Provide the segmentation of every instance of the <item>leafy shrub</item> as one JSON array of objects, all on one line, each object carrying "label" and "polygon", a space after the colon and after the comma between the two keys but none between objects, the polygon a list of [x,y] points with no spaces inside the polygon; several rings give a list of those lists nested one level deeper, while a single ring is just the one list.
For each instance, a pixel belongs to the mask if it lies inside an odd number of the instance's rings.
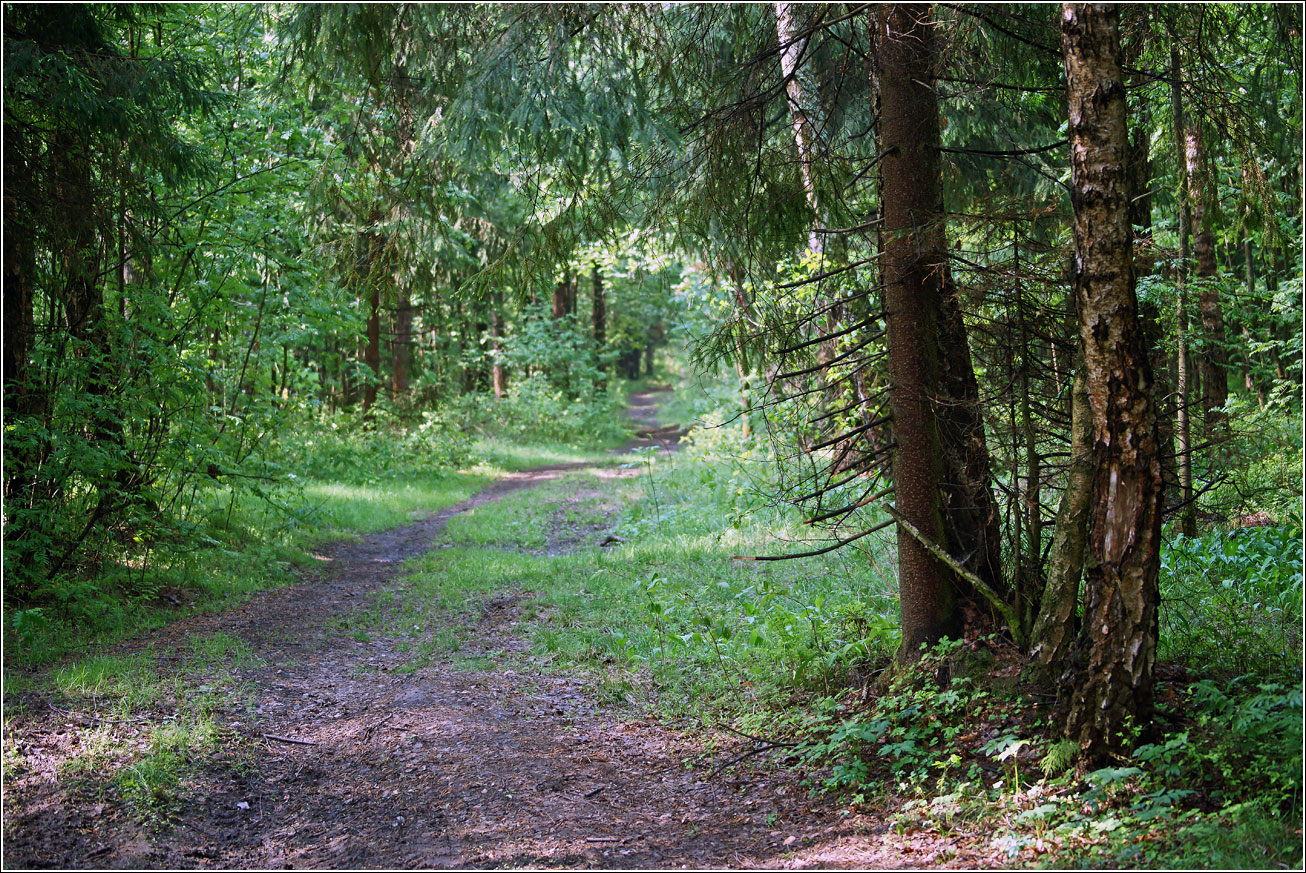
[{"label": "leafy shrub", "polygon": [[574,393],[556,385],[554,380],[542,373],[534,373],[513,383],[506,398],[483,412],[491,427],[508,435],[531,440],[561,442],[609,440],[624,435],[624,429],[619,400],[598,390],[590,383]]},{"label": "leafy shrub", "polygon": [[914,664],[896,673],[885,692],[865,712],[838,725],[825,740],[807,745],[803,753],[808,762],[831,764],[831,773],[822,786],[828,790],[853,789],[860,791],[876,788],[878,780],[888,779],[888,785],[924,793],[932,788],[942,792],[959,780],[965,785],[979,782],[983,767],[977,756],[968,763],[958,751],[967,743],[975,740],[982,726],[992,735],[981,751],[984,755],[1007,766],[1009,780],[1019,783],[1018,755],[1029,743],[1003,727],[1018,711],[1014,704],[1000,700],[969,676],[955,676],[942,687],[939,678],[951,672],[962,654],[962,642],[943,640]]},{"label": "leafy shrub", "polygon": [[1193,539],[1178,535],[1163,549],[1161,576],[1163,657],[1226,676],[1254,673],[1267,677],[1295,675],[1301,652],[1303,578],[1300,526],[1278,526],[1225,532],[1215,531]]},{"label": "leafy shrub", "polygon": [[471,456],[471,439],[453,423],[447,412],[424,410],[414,421],[406,421],[378,405],[368,415],[350,414],[320,419],[311,425],[295,429],[298,435],[295,445],[289,447],[285,465],[311,478],[355,484],[372,484],[389,477],[441,474],[456,470],[468,463]]},{"label": "leafy shrub", "polygon": [[1226,799],[1259,799],[1284,808],[1301,805],[1302,731],[1302,690],[1265,682],[1238,695],[1210,680],[1203,680],[1191,686],[1192,702],[1197,712],[1197,727],[1162,744],[1139,747],[1134,757],[1153,766],[1168,785],[1205,781],[1219,786],[1220,795]]}]

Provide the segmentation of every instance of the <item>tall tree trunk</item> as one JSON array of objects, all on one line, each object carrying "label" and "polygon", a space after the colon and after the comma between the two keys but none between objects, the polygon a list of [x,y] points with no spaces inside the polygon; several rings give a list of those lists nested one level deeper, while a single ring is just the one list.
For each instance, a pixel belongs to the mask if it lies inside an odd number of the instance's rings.
[{"label": "tall tree trunk", "polygon": [[3,329],[4,405],[7,414],[24,415],[30,410],[29,396],[33,386],[27,385],[27,368],[34,330],[33,305],[33,278],[35,267],[35,255],[32,240],[29,213],[19,205],[20,188],[23,194],[29,192],[26,163],[22,156],[20,132],[5,125],[6,153],[4,164],[3,216],[4,220]]},{"label": "tall tree trunk", "polygon": [[[1252,339],[1249,327],[1244,321],[1241,327],[1243,343],[1244,385],[1248,392],[1256,394],[1260,408],[1264,410],[1266,399],[1264,387],[1256,377],[1254,371],[1254,363],[1251,350]],[[1249,299],[1254,299],[1255,291],[1256,273],[1252,242],[1246,227],[1251,217],[1245,214],[1241,245],[1242,251],[1246,292]]]},{"label": "tall tree trunk", "polygon": [[[956,287],[953,283],[944,252],[939,252],[939,262],[943,280],[938,313],[938,336],[941,370],[935,411],[939,424],[944,472],[941,481],[945,538],[949,552],[998,594],[1007,595],[1002,572],[1000,514],[992,493],[992,474],[978,387]],[[979,602],[982,596],[967,580],[959,577],[954,581],[965,598]],[[943,227],[938,234],[943,240]]]},{"label": "tall tree trunk", "polygon": [[1138,239],[1150,239],[1152,222],[1151,164],[1149,159],[1150,145],[1149,126],[1144,123],[1139,123],[1135,126],[1130,147],[1130,187],[1131,195],[1129,209],[1129,218],[1131,226],[1139,229],[1134,236]]},{"label": "tall tree trunk", "polygon": [[[940,488],[945,473],[935,403],[941,389],[940,335],[946,259],[938,146],[940,134],[937,95],[933,87],[933,25],[928,4],[881,4],[876,13],[881,109],[885,291],[887,340],[892,383],[890,402],[896,443],[892,463],[897,512],[933,543],[944,543],[943,505]],[[916,661],[923,646],[960,634],[962,623],[949,572],[905,526],[899,523],[897,537],[902,635],[899,662]]]},{"label": "tall tree trunk", "polygon": [[554,289],[552,300],[552,317],[555,319],[561,319],[568,313],[569,309],[568,297],[569,285],[569,275],[564,273],[563,277],[558,281]]},{"label": "tall tree trunk", "polygon": [[1156,648],[1162,481],[1152,395],[1152,376],[1138,319],[1128,209],[1126,106],[1119,54],[1117,7],[1105,4],[1063,4],[1061,26],[1069,110],[1075,250],[1074,284],[1084,359],[1083,369],[1092,423],[1094,467],[1085,580],[1084,622],[1076,653],[1077,679],[1067,712],[1066,731],[1096,761],[1122,748],[1129,724],[1146,725],[1152,716]]},{"label": "tall tree trunk", "polygon": [[[1192,368],[1188,345],[1187,279],[1190,249],[1190,215],[1188,205],[1188,187],[1183,173],[1179,173],[1177,192],[1179,236],[1179,258],[1175,273],[1177,300],[1176,341],[1177,353],[1176,398],[1176,435],[1179,463],[1181,514],[1181,532],[1188,537],[1195,537],[1197,533],[1192,473],[1190,408]],[[1178,47],[1171,47],[1171,84],[1172,118],[1177,166],[1185,166],[1184,116],[1182,102],[1182,70]]]},{"label": "tall tree trunk", "polygon": [[1221,410],[1227,402],[1227,353],[1223,346],[1225,339],[1222,307],[1214,280],[1218,274],[1214,236],[1211,228],[1212,184],[1200,130],[1195,124],[1186,128],[1184,150],[1194,246],[1197,262],[1196,276],[1200,283],[1198,302],[1204,342],[1201,363],[1203,422],[1208,431],[1225,419]]},{"label": "tall tree trunk", "polygon": [[1027,675],[1035,684],[1051,685],[1065,667],[1074,639],[1074,626],[1087,542],[1087,525],[1091,503],[1094,468],[1092,445],[1091,415],[1081,353],[1072,388],[1072,418],[1069,444],[1070,464],[1055,522],[1053,537],[1048,558],[1046,582],[1028,644],[1030,662]]}]

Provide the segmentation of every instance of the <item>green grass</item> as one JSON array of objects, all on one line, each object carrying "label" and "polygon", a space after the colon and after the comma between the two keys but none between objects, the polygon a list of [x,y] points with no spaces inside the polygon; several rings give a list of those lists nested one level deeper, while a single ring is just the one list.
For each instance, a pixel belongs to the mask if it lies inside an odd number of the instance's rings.
[{"label": "green grass", "polygon": [[[412,574],[397,590],[390,626],[404,628],[442,615],[441,623],[474,616],[486,599],[507,592],[530,592],[536,618],[529,628],[532,661],[550,670],[588,670],[611,698],[654,700],[665,713],[716,718],[724,712],[755,709],[799,690],[830,689],[868,661],[885,660],[896,644],[896,614],[883,543],[872,537],[862,543],[867,552],[846,551],[810,561],[770,563],[737,561],[734,556],[797,549],[783,541],[805,535],[793,513],[750,505],[748,476],[764,476],[768,460],[759,452],[741,462],[727,460],[722,441],[736,438],[725,428],[694,441],[681,455],[629,455],[606,469],[588,467],[449,520],[447,544],[412,563]],[[542,549],[555,525],[565,526],[553,538],[585,534],[572,552],[550,557],[521,551]],[[609,531],[621,540],[605,549],[596,545]],[[626,476],[634,466],[653,473],[635,478]]]},{"label": "green grass", "polygon": [[[398,452],[395,469],[344,469],[336,479],[297,478],[292,484],[259,492],[214,489],[192,510],[200,547],[171,548],[163,544],[127,565],[106,565],[96,578],[58,580],[50,602],[37,607],[7,609],[5,643],[6,682],[24,683],[21,672],[42,668],[167,624],[182,614],[225,609],[256,592],[296,581],[293,570],[313,563],[306,552],[326,541],[387,530],[464,501],[494,479],[509,472],[546,464],[610,461],[609,449],[621,443],[617,440],[594,449],[555,443],[515,443],[484,437],[471,450],[466,470],[405,469],[400,463],[409,456]],[[385,460],[389,455],[374,449],[360,457]],[[342,448],[337,457],[349,458]]]},{"label": "green grass", "polygon": [[[248,710],[253,698],[236,677],[236,671],[259,664],[245,640],[224,632],[193,639],[187,648],[162,665],[153,649],[131,654],[100,654],[65,664],[47,673],[40,687],[55,708],[83,721],[75,752],[61,763],[60,775],[99,793],[115,790],[146,824],[158,826],[182,809],[191,776],[224,748],[223,734],[216,721],[219,714]],[[17,723],[7,722],[6,777],[25,762],[10,749],[20,741],[12,735]],[[127,738],[122,735],[121,725],[131,725]],[[29,678],[25,691],[31,691],[34,684]]]},{"label": "green grass", "polygon": [[611,451],[619,447],[625,442],[625,438],[607,440],[597,446],[575,443],[520,443],[502,438],[490,436],[481,438],[474,443],[474,451],[481,462],[475,469],[491,472],[514,472],[538,466],[569,463],[606,463],[612,458]]},{"label": "green grass", "polygon": [[303,486],[303,499],[320,517],[319,525],[296,538],[299,543],[310,544],[344,536],[373,533],[396,527],[468,499],[491,480],[494,470],[449,473],[445,475],[412,477],[392,476],[373,483],[359,484],[310,480]]}]

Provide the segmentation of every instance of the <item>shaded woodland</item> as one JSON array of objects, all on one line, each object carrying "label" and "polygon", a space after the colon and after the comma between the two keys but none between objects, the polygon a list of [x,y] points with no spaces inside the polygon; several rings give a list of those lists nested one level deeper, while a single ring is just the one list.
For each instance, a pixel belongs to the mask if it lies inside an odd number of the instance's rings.
[{"label": "shaded woodland", "polygon": [[[282,532],[322,526],[302,492],[306,482],[383,482],[387,468],[434,474],[471,468],[481,438],[564,444],[620,439],[628,385],[685,365],[712,386],[692,412],[725,435],[695,462],[725,472],[737,458],[765,458],[764,484],[738,488],[718,517],[765,507],[792,514],[802,534],[746,543],[735,564],[768,565],[891,550],[892,604],[828,620],[846,630],[828,669],[888,701],[907,683],[973,676],[979,649],[1011,666],[1010,692],[1046,704],[1044,772],[1111,773],[1137,764],[1140,747],[1179,768],[1174,709],[1158,676],[1186,670],[1188,692],[1238,676],[1253,697],[1206,697],[1205,726],[1259,699],[1264,743],[1251,764],[1194,752],[1182,783],[1224,778],[1229,803],[1202,792],[1200,809],[1217,812],[1259,790],[1263,820],[1299,819],[1302,579],[1302,8],[1285,4],[339,5],[8,5],[4,6],[4,596],[7,660],[39,664],[43,640],[66,633],[130,632],[138,614],[194,577],[208,550],[254,551],[233,517]],[[850,714],[808,759],[840,768],[829,787],[857,791],[856,759],[912,757]]]}]

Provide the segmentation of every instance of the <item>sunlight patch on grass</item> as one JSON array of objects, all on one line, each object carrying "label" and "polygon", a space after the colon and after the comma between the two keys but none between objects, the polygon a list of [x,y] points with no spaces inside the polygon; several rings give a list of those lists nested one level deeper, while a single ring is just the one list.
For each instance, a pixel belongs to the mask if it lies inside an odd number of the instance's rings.
[{"label": "sunlight patch on grass", "polygon": [[474,471],[486,473],[497,471],[513,472],[546,465],[570,463],[608,463],[612,457],[609,450],[619,447],[623,441],[614,440],[598,446],[578,444],[544,443],[515,443],[491,437],[485,437],[475,442],[473,452],[481,461],[470,469]]}]

